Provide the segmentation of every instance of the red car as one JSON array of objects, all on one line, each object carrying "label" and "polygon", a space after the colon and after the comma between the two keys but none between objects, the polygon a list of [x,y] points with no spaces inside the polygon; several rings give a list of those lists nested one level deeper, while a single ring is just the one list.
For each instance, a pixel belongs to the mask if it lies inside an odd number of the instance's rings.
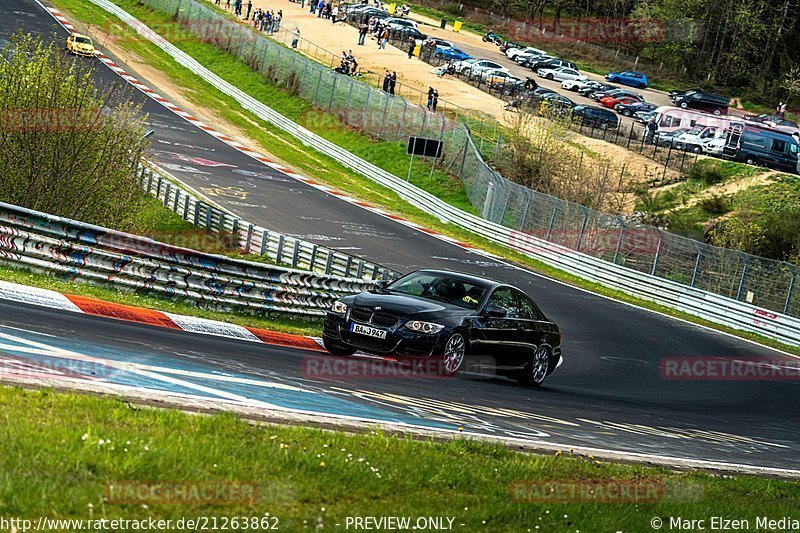
[{"label": "red car", "polygon": [[640,101],[634,97],[628,96],[607,96],[600,99],[599,102],[602,105],[608,108],[614,108],[618,104],[628,104]]}]

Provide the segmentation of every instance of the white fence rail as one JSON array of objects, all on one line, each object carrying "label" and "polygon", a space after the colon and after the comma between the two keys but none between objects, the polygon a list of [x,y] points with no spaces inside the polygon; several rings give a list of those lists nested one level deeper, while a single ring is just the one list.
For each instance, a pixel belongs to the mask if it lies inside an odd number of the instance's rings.
[{"label": "white fence rail", "polygon": [[[460,210],[398,177],[391,174],[304,128],[222,79],[129,14],[108,0],[90,0],[95,4],[118,17],[185,67],[201,77],[222,92],[234,98],[244,108],[264,120],[286,131],[306,145],[332,157],[350,168],[380,184],[389,187],[411,204],[444,220],[461,226],[500,244],[511,246],[523,253],[567,272],[638,297],[730,327],[763,335],[791,345],[800,346],[800,319],[770,311],[743,302],[615,264],[486,220]],[[520,244],[520,235],[525,235]]]}]

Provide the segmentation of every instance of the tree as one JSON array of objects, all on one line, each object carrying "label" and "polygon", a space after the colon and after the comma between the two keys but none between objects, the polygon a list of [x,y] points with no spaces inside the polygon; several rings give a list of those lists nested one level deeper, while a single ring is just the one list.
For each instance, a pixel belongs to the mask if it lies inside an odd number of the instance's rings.
[{"label": "tree", "polygon": [[4,201],[62,216],[113,227],[129,227],[134,222],[144,196],[134,173],[147,149],[145,138],[145,118],[129,99],[130,93],[115,86],[100,90],[94,84],[92,74],[94,63],[69,57],[55,44],[46,44],[38,37],[19,33],[13,36],[0,61],[0,196]]}]

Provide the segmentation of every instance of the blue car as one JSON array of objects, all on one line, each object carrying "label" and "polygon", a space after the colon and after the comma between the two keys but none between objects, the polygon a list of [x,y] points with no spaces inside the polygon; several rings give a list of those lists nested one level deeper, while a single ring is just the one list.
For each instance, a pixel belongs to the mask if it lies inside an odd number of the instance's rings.
[{"label": "blue car", "polygon": [[648,80],[646,75],[638,72],[630,71],[624,71],[622,72],[616,72],[608,73],[605,77],[605,79],[613,83],[617,83],[643,89],[648,87]]},{"label": "blue car", "polygon": [[465,60],[472,59],[472,56],[455,47],[449,47],[437,46],[434,56],[438,59],[449,61],[461,61]]}]

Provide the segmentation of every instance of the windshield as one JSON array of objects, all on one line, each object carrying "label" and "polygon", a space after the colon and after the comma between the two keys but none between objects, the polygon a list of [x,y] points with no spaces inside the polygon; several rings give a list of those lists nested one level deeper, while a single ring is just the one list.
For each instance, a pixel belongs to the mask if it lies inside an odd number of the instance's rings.
[{"label": "windshield", "polygon": [[387,286],[386,291],[393,293],[403,294],[420,297],[468,309],[476,309],[486,290],[485,286],[471,283],[457,278],[439,274],[421,272],[409,274]]},{"label": "windshield", "polygon": [[76,37],[75,40],[77,43],[84,44],[92,44],[92,42],[89,38],[85,37]]}]

